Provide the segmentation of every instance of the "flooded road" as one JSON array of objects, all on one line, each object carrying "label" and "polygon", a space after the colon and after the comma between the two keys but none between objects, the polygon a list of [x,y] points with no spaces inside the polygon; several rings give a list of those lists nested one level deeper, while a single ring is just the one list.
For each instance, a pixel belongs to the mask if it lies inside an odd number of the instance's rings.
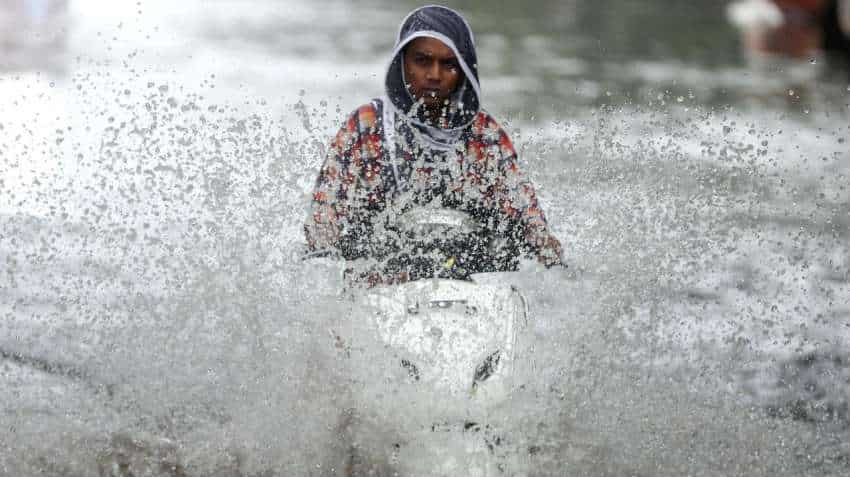
[{"label": "flooded road", "polygon": [[[13,13],[35,26],[4,43],[0,79],[0,429],[0,474],[22,475],[340,475],[354,456],[376,468],[441,459],[401,444],[423,403],[413,396],[351,435],[351,415],[369,416],[370,403],[350,400],[349,388],[385,372],[357,328],[366,311],[342,294],[334,269],[300,261],[307,198],[332,133],[350,110],[381,93],[381,79],[398,24],[414,2],[141,1],[117,5],[71,0]],[[569,270],[529,269],[506,278],[526,295],[530,309],[524,382],[507,405],[489,416],[502,443],[497,453],[507,475],[845,475],[850,465],[850,355],[846,352],[850,328],[850,78],[826,61],[750,66],[739,50],[737,35],[715,2],[576,1],[492,6],[484,2],[455,2],[476,30],[484,104],[510,132],[570,264]],[[59,26],[61,42],[40,41]],[[380,393],[408,392],[390,381]]]}]

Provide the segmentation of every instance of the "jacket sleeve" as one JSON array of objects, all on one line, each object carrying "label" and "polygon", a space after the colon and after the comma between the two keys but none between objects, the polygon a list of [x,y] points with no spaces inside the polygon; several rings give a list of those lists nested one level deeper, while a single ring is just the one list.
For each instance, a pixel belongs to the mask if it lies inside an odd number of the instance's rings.
[{"label": "jacket sleeve", "polygon": [[519,167],[517,154],[511,141],[505,131],[497,125],[493,124],[497,130],[497,144],[499,153],[498,176],[496,191],[496,201],[503,215],[519,224],[519,238],[524,244],[526,249],[547,265],[561,264],[562,247],[559,241],[550,231],[543,211],[540,206],[533,186]]},{"label": "jacket sleeve", "polygon": [[314,187],[308,216],[304,228],[308,249],[311,252],[339,251],[341,238],[350,214],[350,200],[357,179],[352,172],[352,159],[355,145],[359,142],[359,131],[357,114],[355,111],[348,119],[332,140]]}]

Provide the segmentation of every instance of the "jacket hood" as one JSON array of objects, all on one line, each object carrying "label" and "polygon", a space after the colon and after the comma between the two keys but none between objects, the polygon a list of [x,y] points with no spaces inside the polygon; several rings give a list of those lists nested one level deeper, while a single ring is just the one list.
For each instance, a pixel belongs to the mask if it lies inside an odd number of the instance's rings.
[{"label": "jacket hood", "polygon": [[452,97],[447,130],[455,130],[463,128],[470,124],[480,110],[480,89],[473,33],[465,19],[454,10],[443,6],[429,5],[414,10],[402,21],[385,79],[386,96],[397,110],[408,115],[416,123],[425,124],[425,111],[421,109],[414,115],[409,115],[415,102],[405,85],[403,70],[403,53],[405,46],[416,38],[427,37],[437,39],[452,49],[465,76]]}]

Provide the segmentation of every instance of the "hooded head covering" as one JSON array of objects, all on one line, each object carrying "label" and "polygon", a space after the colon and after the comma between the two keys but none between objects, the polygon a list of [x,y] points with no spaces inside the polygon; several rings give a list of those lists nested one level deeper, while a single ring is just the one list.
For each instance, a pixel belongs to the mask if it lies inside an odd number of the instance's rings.
[{"label": "hooded head covering", "polygon": [[[429,5],[414,10],[402,21],[385,79],[386,94],[392,106],[407,117],[417,126],[432,137],[450,135],[454,132],[458,132],[470,124],[480,109],[480,89],[473,33],[465,19],[455,11],[443,6]],[[457,58],[464,76],[457,89],[451,97],[447,128],[436,128],[427,124],[426,113],[422,107],[412,112],[415,101],[405,85],[403,61],[404,48],[413,40],[422,36],[437,39],[449,47]]]}]

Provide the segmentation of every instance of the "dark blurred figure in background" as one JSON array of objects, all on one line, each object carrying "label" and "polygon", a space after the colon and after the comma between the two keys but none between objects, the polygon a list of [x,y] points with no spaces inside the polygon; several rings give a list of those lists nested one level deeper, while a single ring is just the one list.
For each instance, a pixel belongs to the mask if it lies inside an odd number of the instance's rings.
[{"label": "dark blurred figure in background", "polygon": [[729,5],[728,12],[730,20],[742,30],[745,46],[748,53],[757,57],[773,56],[807,60],[816,59],[824,54],[833,57],[841,57],[845,61],[850,60],[850,0],[739,0]]},{"label": "dark blurred figure in background", "polygon": [[63,60],[67,37],[67,20],[68,0],[0,0],[0,71],[33,70],[63,70]]}]

